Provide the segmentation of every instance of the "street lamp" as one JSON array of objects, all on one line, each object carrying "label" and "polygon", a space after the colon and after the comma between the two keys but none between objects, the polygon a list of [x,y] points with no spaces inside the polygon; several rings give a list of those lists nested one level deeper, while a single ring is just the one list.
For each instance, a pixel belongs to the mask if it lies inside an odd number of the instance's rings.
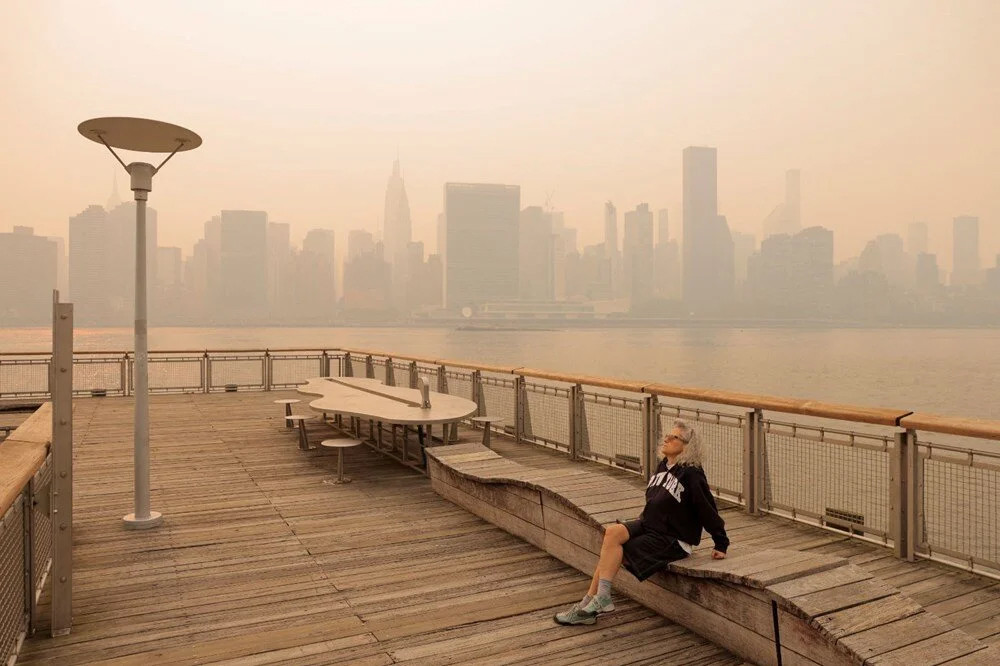
[{"label": "street lamp", "polygon": [[[78,125],[78,131],[86,138],[104,145],[129,174],[136,204],[135,319],[134,329],[135,351],[134,393],[135,397],[134,438],[134,512],[123,517],[125,528],[146,529],[160,525],[163,514],[150,510],[150,475],[148,393],[147,298],[146,253],[146,202],[152,187],[152,177],[178,152],[191,150],[201,145],[202,139],[190,130],[171,124],[147,119],[123,117],[108,117],[88,120]],[[134,162],[126,165],[113,148],[135,151],[170,154],[157,166],[142,162]]]}]

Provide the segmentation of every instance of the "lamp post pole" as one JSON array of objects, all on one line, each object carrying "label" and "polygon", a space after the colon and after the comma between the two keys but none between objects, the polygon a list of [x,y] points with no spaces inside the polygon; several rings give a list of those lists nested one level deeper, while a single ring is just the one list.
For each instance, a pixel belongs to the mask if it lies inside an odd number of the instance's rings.
[{"label": "lamp post pole", "polygon": [[[134,512],[123,516],[124,527],[131,529],[148,529],[161,525],[163,515],[150,509],[150,471],[148,357],[146,212],[148,195],[152,188],[152,178],[176,153],[193,149],[202,145],[202,138],[195,133],[180,126],[148,119],[127,117],[102,117],[84,121],[77,128],[81,135],[90,140],[104,145],[129,174],[136,204],[134,318],[134,477]],[[126,165],[114,148],[155,153],[169,153],[157,167],[145,162],[134,162]]]},{"label": "lamp post pole", "polygon": [[136,232],[134,349],[135,353],[134,393],[135,405],[134,428],[134,513],[126,515],[123,519],[126,527],[134,529],[145,529],[157,526],[162,522],[162,514],[150,510],[150,463],[149,440],[148,369],[147,272],[146,213],[148,195],[151,190],[154,167],[146,163],[137,162],[129,164],[127,168],[131,178],[131,186],[136,204]]}]

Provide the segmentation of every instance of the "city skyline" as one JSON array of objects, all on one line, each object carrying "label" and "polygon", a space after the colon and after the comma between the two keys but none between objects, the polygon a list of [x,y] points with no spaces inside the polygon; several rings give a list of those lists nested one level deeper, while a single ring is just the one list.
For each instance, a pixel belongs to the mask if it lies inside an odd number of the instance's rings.
[{"label": "city skyline", "polygon": [[[295,243],[312,227],[376,230],[383,223],[386,165],[397,151],[406,169],[413,238],[432,245],[444,181],[519,183],[526,204],[553,203],[585,245],[601,241],[602,203],[611,199],[624,211],[643,201],[680,219],[682,195],[680,151],[689,144],[718,147],[719,206],[732,230],[761,236],[762,222],[784,197],[786,171],[801,169],[802,220],[835,231],[837,261],[862,252],[872,226],[897,232],[912,222],[926,222],[933,246],[950,240],[953,216],[978,215],[982,247],[998,247],[1000,208],[992,175],[1000,171],[1000,139],[995,127],[998,101],[991,74],[1000,68],[1000,49],[988,30],[998,19],[997,3],[971,2],[954,6],[889,1],[847,13],[836,3],[635,3],[626,13],[595,5],[511,5],[501,13],[494,8],[436,4],[382,10],[363,7],[313,7],[310,18],[250,3],[238,17],[218,7],[200,7],[197,26],[182,20],[184,8],[138,8],[115,1],[90,8],[5,5],[0,13],[9,34],[0,51],[9,62],[32,61],[32,68],[7,68],[0,74],[8,123],[0,132],[9,158],[0,221],[34,227],[41,236],[66,236],[66,219],[108,191],[114,171],[78,140],[73,128],[85,116],[122,113],[174,120],[201,132],[207,143],[184,167],[156,183],[162,245],[190,247],[207,217],[226,208],[265,210],[289,225]],[[150,31],[116,35],[117,47],[84,37],[126,18],[137,18]],[[267,36],[267,54],[249,47]]]}]

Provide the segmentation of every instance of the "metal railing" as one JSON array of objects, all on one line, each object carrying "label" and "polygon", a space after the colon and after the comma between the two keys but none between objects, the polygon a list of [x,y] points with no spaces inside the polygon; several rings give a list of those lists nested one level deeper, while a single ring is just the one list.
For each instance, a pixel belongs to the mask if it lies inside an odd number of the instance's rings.
[{"label": "metal railing", "polygon": [[[656,467],[659,438],[679,417],[697,428],[709,454],[704,464],[714,494],[751,512],[774,514],[894,548],[898,557],[934,559],[1000,578],[1000,451],[991,440],[1000,439],[1000,423],[942,418],[896,409],[878,409],[551,372],[513,366],[499,366],[361,350],[327,349],[163,351],[149,353],[152,392],[202,392],[288,389],[318,375],[367,376],[396,386],[415,386],[418,377],[426,378],[433,390],[475,400],[478,414],[502,418],[495,430],[525,442],[562,451],[574,459],[592,460],[646,476]],[[130,395],[132,355],[125,352],[96,352],[76,354],[75,395]],[[0,399],[47,395],[36,375],[49,364],[46,354],[0,355]]]}]

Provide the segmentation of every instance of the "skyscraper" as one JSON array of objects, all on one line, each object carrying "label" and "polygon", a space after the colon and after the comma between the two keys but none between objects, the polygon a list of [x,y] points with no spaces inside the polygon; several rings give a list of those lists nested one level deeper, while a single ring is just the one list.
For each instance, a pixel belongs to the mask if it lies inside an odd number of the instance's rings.
[{"label": "skyscraper", "polygon": [[268,285],[267,280],[267,215],[266,211],[223,210],[221,216],[219,269],[221,306],[220,313],[229,320],[244,320],[260,318],[266,313]]},{"label": "skyscraper", "polygon": [[0,322],[0,327],[8,325],[41,324],[51,321],[52,305],[52,290],[56,288],[58,267],[57,244],[43,237],[34,235],[33,228],[15,226],[12,233],[0,233]]},{"label": "skyscraper", "polygon": [[604,253],[609,265],[610,288],[612,297],[621,296],[622,285],[621,272],[622,271],[621,258],[618,242],[617,215],[617,210],[613,202],[607,201],[604,208]]},{"label": "skyscraper", "polygon": [[302,242],[302,249],[294,259],[295,287],[292,297],[295,304],[295,311],[298,318],[320,322],[327,321],[333,316],[336,305],[335,250],[335,232],[327,229],[313,229],[308,231]]},{"label": "skyscraper", "polygon": [[951,285],[969,285],[978,284],[982,279],[979,251],[979,218],[972,216],[960,216],[953,219],[953,261],[951,281]]},{"label": "skyscraper", "polygon": [[654,227],[653,215],[646,203],[638,205],[634,211],[627,211],[624,216],[624,229],[622,257],[624,284],[633,305],[652,299],[655,284],[653,263],[654,249],[653,235]]},{"label": "skyscraper", "polygon": [[79,214],[69,218],[69,277],[70,297],[74,303],[76,319],[83,323],[96,323],[106,321],[110,313],[110,301],[106,298],[112,277],[107,269],[111,259],[108,243],[107,212],[101,205],[91,205]]},{"label": "skyscraper", "polygon": [[520,194],[520,186],[510,185],[447,183],[445,187],[446,253],[446,292],[448,309],[455,309],[490,302],[516,299],[518,292],[518,261]]},{"label": "skyscraper", "polygon": [[407,247],[412,239],[412,227],[408,200],[398,158],[393,163],[393,169],[387,183],[384,212],[384,244],[386,259],[392,266],[392,277],[394,297],[398,301],[402,301],[405,297],[407,277]]},{"label": "skyscraper", "polygon": [[554,299],[554,233],[552,216],[539,206],[528,206],[521,211],[519,217],[519,248],[518,252],[519,280],[518,296],[521,300],[536,301],[549,301]]},{"label": "skyscraper", "polygon": [[709,147],[688,147],[683,150],[683,275],[682,281],[683,299],[700,310],[715,309],[732,301],[734,287],[733,243],[726,218],[717,214],[717,150]]}]

